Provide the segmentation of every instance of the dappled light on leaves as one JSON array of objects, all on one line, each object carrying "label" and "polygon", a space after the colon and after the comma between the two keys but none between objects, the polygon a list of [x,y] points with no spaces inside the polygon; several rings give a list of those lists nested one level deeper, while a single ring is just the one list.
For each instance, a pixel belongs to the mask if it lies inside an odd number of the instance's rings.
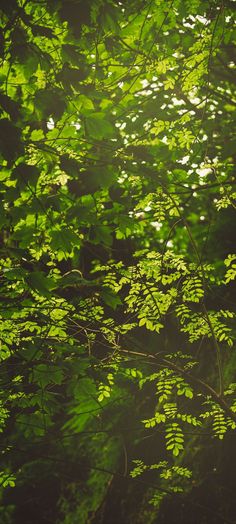
[{"label": "dappled light on leaves", "polygon": [[200,524],[234,523],[236,507],[232,497],[235,480],[236,388],[235,377],[235,281],[236,277],[235,232],[235,94],[234,1],[165,0],[58,0],[3,0],[1,4],[0,41],[1,82],[0,97],[0,267],[0,429],[1,435],[0,520],[7,524],[117,524],[177,524]]}]

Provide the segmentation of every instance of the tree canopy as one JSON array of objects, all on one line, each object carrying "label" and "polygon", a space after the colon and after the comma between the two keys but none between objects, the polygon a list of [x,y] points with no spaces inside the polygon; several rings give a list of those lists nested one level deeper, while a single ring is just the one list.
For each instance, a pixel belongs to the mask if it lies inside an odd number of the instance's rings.
[{"label": "tree canopy", "polygon": [[235,169],[235,53],[234,0],[2,0],[0,30],[1,89],[0,94],[0,220],[1,224],[0,247],[1,280],[0,299],[1,330],[0,363],[0,428],[1,434],[0,517],[3,524],[177,524],[235,524],[235,434],[236,425],[235,338],[236,334]]}]

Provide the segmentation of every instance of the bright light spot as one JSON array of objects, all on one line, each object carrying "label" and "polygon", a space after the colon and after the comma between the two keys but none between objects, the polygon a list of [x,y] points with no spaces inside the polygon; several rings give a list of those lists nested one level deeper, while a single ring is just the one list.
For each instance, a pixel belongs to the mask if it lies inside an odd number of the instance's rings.
[{"label": "bright light spot", "polygon": [[182,100],[180,100],[175,97],[173,97],[172,100],[172,102],[174,106],[178,106],[186,103],[181,99]]},{"label": "bright light spot", "polygon": [[126,174],[124,174],[124,175],[118,178],[117,181],[119,184],[123,184],[124,180],[127,179],[128,175]]},{"label": "bright light spot", "polygon": [[205,25],[207,25],[210,21],[206,18],[200,15],[197,15],[196,18],[199,22]]},{"label": "bright light spot", "polygon": [[[140,95],[144,96],[148,96],[152,94],[152,90],[148,89],[150,90],[144,90],[139,92]],[[137,96],[139,96],[138,94]]]},{"label": "bright light spot", "polygon": [[170,240],[168,240],[166,244],[167,247],[173,247],[173,242]]},{"label": "bright light spot", "polygon": [[148,130],[149,129],[151,125],[151,121],[147,120],[149,121],[145,122],[143,126],[145,130]]},{"label": "bright light spot", "polygon": [[199,104],[200,102],[201,104],[201,99],[197,97],[193,97],[195,98],[190,98],[191,103],[195,105]]},{"label": "bright light spot", "polygon": [[196,170],[197,173],[201,178],[206,176],[211,173],[211,169],[209,168],[200,168]]},{"label": "bright light spot", "polygon": [[157,221],[154,221],[150,223],[156,230],[157,231],[159,231],[161,229],[162,225],[162,223]]},{"label": "bright light spot", "polygon": [[183,22],[184,27],[193,28],[194,26],[194,24],[191,24],[187,22]]},{"label": "bright light spot", "polygon": [[55,182],[60,184],[62,186],[66,185],[67,181],[68,181],[69,177],[63,170],[60,175],[57,177],[56,178]]},{"label": "bright light spot", "polygon": [[142,87],[145,88],[149,85],[149,81],[145,79],[143,80],[141,80]]},{"label": "bright light spot", "polygon": [[54,120],[50,117],[48,122],[47,123],[47,127],[49,130],[54,129],[55,125]]},{"label": "bright light spot", "polygon": [[121,129],[122,131],[126,126],[126,122],[120,123],[122,122],[116,122],[115,125],[116,127]]},{"label": "bright light spot", "polygon": [[179,163],[183,164],[184,165],[185,163],[186,165],[189,160],[190,156],[188,155],[184,156],[181,160],[177,161]]},{"label": "bright light spot", "polygon": [[205,220],[205,216],[203,215],[201,215],[200,218],[201,221],[204,221]]}]

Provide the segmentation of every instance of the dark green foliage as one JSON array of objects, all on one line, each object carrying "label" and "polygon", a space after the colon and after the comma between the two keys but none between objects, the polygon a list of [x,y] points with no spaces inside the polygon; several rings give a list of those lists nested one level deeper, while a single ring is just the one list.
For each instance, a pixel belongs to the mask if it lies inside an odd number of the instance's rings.
[{"label": "dark green foliage", "polygon": [[0,41],[1,79],[0,106],[0,265],[1,288],[0,293],[0,429],[1,433],[0,520],[7,524],[134,524],[204,524],[234,523],[236,515],[232,495],[235,481],[236,384],[235,379],[235,282],[236,274],[235,233],[235,95],[234,2],[174,0],[170,1],[61,0],[31,1],[10,0],[1,3]]}]

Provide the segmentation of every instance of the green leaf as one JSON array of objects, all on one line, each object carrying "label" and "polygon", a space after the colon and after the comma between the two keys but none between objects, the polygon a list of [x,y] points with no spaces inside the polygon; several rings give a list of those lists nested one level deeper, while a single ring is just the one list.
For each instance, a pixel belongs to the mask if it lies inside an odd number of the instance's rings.
[{"label": "green leaf", "polygon": [[51,293],[50,292],[55,286],[54,280],[52,278],[46,277],[42,271],[35,271],[30,273],[29,273],[26,279],[27,282],[30,288],[42,295],[46,297],[50,297]]},{"label": "green leaf", "polygon": [[91,239],[94,243],[98,244],[101,243],[111,247],[112,244],[112,232],[109,227],[108,225],[101,225],[91,229]]},{"label": "green leaf", "polygon": [[68,253],[71,253],[74,247],[79,247],[80,245],[80,240],[77,234],[73,231],[72,230],[65,227],[61,227],[60,230],[53,230],[50,232],[51,238],[51,245],[52,249],[57,250],[59,249]]},{"label": "green leaf", "polygon": [[27,164],[23,162],[19,164],[18,164],[16,168],[12,171],[12,178],[16,178],[17,182],[17,185],[21,188],[22,188],[26,185],[35,186],[39,177],[40,173],[37,167],[33,165],[31,165]]},{"label": "green leaf", "polygon": [[94,112],[91,116],[87,116],[85,121],[86,123],[86,130],[89,136],[96,139],[100,140],[106,138],[110,138],[114,136],[115,132],[114,128],[111,122],[106,118],[106,114],[101,112]]},{"label": "green leaf", "polygon": [[44,388],[50,384],[54,384],[59,385],[62,383],[63,377],[63,373],[62,369],[54,367],[55,366],[48,366],[45,364],[40,364],[36,366],[35,366],[34,370],[31,376],[31,380],[37,383],[41,386],[40,387]]},{"label": "green leaf", "polygon": [[103,287],[101,294],[102,298],[106,304],[115,310],[118,307],[116,306],[122,305],[122,302],[119,296],[112,291],[109,287]]},{"label": "green leaf", "polygon": [[24,154],[24,147],[21,141],[21,132],[20,128],[13,125],[8,119],[4,118],[0,120],[0,153],[2,154],[3,158],[7,160],[12,164],[16,158]]}]

